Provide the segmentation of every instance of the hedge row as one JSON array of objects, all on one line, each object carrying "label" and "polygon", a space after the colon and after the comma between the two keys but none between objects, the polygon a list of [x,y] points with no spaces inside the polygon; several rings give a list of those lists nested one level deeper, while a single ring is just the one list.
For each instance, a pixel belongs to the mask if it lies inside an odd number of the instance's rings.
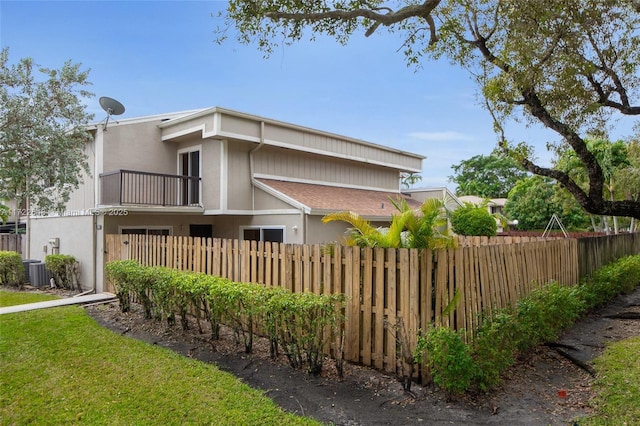
[{"label": "hedge row", "polygon": [[[107,277],[115,287],[122,311],[129,311],[132,295],[142,305],[146,319],[166,320],[171,326],[180,318],[183,329],[189,328],[188,314],[194,315],[200,328],[200,319],[210,322],[212,339],[219,339],[220,325],[224,324],[232,328],[237,342],[244,345],[244,349],[248,354],[253,348],[253,341],[256,331],[269,337],[271,357],[276,357],[280,349],[284,352],[293,368],[301,368],[306,365],[308,372],[319,375],[324,361],[324,349],[333,342],[339,342],[342,326],[343,295],[317,295],[309,293],[292,293],[283,289],[248,283],[237,283],[224,278],[198,273],[180,271],[163,267],[148,267],[131,260],[110,262],[106,267]],[[342,363],[342,350],[339,344],[334,346],[334,355],[340,371]]]},{"label": "hedge row", "polygon": [[21,286],[25,280],[25,271],[21,256],[19,253],[12,251],[0,251],[0,285],[16,286],[17,287]]},{"label": "hedge row", "polygon": [[452,394],[458,394],[474,388],[485,391],[500,383],[502,373],[514,363],[516,355],[543,343],[551,342],[585,313],[612,300],[618,294],[632,292],[640,282],[640,255],[623,258],[600,269],[576,286],[568,287],[552,282],[536,290],[518,302],[515,308],[497,311],[482,320],[481,324],[474,336],[465,336],[465,330],[457,331],[442,327],[431,328],[420,333],[414,354],[416,363],[425,362],[430,371],[434,383]]},{"label": "hedge row", "polygon": [[81,290],[81,289],[78,277],[79,273],[78,268],[78,263],[74,257],[70,255],[58,254],[54,254],[45,256],[45,264],[48,271],[58,287],[74,290]]}]

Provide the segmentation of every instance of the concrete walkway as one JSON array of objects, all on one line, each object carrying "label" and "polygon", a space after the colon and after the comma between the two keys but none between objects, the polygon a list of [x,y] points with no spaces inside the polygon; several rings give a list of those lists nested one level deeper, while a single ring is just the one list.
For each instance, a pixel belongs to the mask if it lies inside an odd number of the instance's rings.
[{"label": "concrete walkway", "polygon": [[0,315],[25,311],[48,308],[69,305],[82,304],[105,301],[117,298],[113,293],[101,293],[99,294],[92,294],[81,296],[60,299],[12,306],[0,308]]}]

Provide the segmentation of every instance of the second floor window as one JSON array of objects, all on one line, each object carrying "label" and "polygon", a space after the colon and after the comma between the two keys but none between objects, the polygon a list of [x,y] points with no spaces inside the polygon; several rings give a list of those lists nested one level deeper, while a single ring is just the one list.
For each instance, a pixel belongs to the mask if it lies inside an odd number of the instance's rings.
[{"label": "second floor window", "polygon": [[[200,151],[191,151],[179,153],[180,175],[186,177],[200,177]],[[181,205],[195,205],[199,204],[199,188],[200,184],[198,179],[182,179],[180,194],[181,200]]]}]

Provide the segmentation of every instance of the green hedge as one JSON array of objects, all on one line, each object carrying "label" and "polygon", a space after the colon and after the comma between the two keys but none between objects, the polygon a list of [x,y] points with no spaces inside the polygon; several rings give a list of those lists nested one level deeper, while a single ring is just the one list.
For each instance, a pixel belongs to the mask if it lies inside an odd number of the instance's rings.
[{"label": "green hedge", "polygon": [[74,290],[80,290],[78,263],[74,257],[70,255],[58,254],[54,254],[45,256],[45,264],[48,271],[58,287]]},{"label": "green hedge", "polygon": [[480,325],[474,336],[469,336],[468,343],[464,343],[464,330],[458,332],[441,327],[428,329],[419,335],[414,358],[417,364],[424,362],[429,370],[434,383],[452,394],[457,394],[473,388],[485,391],[501,383],[502,373],[513,364],[517,354],[528,350],[542,343],[550,342],[557,338],[561,332],[590,310],[611,301],[618,294],[632,292],[640,283],[640,255],[623,258],[595,271],[590,277],[573,287],[562,286],[552,282],[536,290],[518,302],[515,308],[494,311],[492,315],[482,318]]},{"label": "green hedge", "polygon": [[[172,326],[179,316],[184,330],[189,327],[188,314],[193,315],[199,328],[201,319],[210,322],[213,340],[219,338],[219,328],[222,323],[232,328],[237,343],[242,345],[247,353],[252,352],[255,333],[262,333],[271,340],[271,355],[276,356],[281,348],[294,368],[305,366],[310,373],[319,375],[325,356],[324,351],[341,332],[344,295],[317,295],[309,293],[300,294],[252,283],[238,283],[216,276],[175,270],[162,267],[145,267],[132,260],[110,262],[106,267],[107,278],[114,285],[123,313],[130,310],[132,297],[142,305],[146,317],[165,321]],[[338,344],[333,350],[338,362],[342,359],[341,349]]]},{"label": "green hedge", "polygon": [[454,232],[459,235],[470,236],[495,236],[497,232],[497,226],[495,218],[489,212],[486,207],[476,206],[466,202],[465,205],[456,209],[451,215],[451,225]]},{"label": "green hedge", "polygon": [[21,287],[25,280],[25,271],[21,256],[19,253],[11,251],[0,251],[0,285],[4,285]]}]

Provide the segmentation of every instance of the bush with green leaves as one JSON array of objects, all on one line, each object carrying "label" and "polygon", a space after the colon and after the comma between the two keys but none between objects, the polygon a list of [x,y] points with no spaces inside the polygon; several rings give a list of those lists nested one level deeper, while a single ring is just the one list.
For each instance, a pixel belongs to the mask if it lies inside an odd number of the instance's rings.
[{"label": "bush with green leaves", "polygon": [[280,290],[273,293],[267,302],[266,309],[268,313],[268,320],[267,327],[274,334],[275,339],[282,348],[292,367],[300,368],[306,363],[308,373],[315,375],[321,373],[324,357],[324,348],[339,330],[341,318],[338,313],[344,301],[344,295],[339,294],[331,295],[317,295],[310,293],[291,293]]},{"label": "bush with green leaves", "polygon": [[531,347],[543,342],[549,342],[554,340],[558,337],[558,333],[574,323],[586,310],[585,302],[580,298],[576,287],[563,286],[555,282],[551,282],[543,287],[535,289],[530,294],[518,301],[516,310],[517,320],[520,325],[520,341],[523,348]]},{"label": "bush with green leaves", "polygon": [[242,341],[246,353],[252,353],[254,334],[254,328],[259,324],[266,296],[267,290],[263,287],[255,284],[241,283],[233,283],[229,285],[216,286],[212,288],[214,302],[221,315],[222,320],[231,327],[238,343]]},{"label": "bush with green leaves", "polygon": [[10,286],[21,287],[25,280],[25,271],[20,254],[12,251],[0,251],[0,285],[5,285]]},{"label": "bush with green leaves", "polygon": [[495,218],[489,212],[485,206],[477,206],[470,203],[465,203],[465,205],[456,209],[451,215],[450,219],[452,228],[456,234],[466,236],[495,236],[497,232],[497,226]]},{"label": "bush with green leaves", "polygon": [[477,365],[472,356],[471,347],[464,342],[464,330],[455,331],[447,327],[439,326],[430,328],[419,335],[413,358],[419,363],[425,363],[435,384],[449,393],[454,395],[463,393],[470,388],[473,379],[476,374]]},{"label": "bush with green leaves", "polygon": [[[265,332],[270,339],[272,356],[277,354],[278,346],[283,348],[294,367],[299,368],[306,364],[309,373],[318,374],[322,367],[327,340],[336,335],[341,327],[344,295],[334,295],[296,294],[280,288],[268,288],[260,284],[238,283],[219,277],[158,267],[141,266],[136,261],[113,261],[106,266],[107,277],[115,287],[123,312],[128,311],[133,296],[141,303],[148,318],[165,319],[170,327],[179,316],[184,330],[188,328],[187,315],[193,315],[198,323],[202,317],[211,323],[212,339],[219,339],[219,326],[224,323],[233,330],[237,343],[242,343],[246,352],[252,352],[255,332]],[[341,357],[336,348],[336,360]]]},{"label": "bush with green leaves", "polygon": [[503,371],[513,364],[520,344],[520,323],[516,321],[517,316],[514,309],[495,310],[491,316],[483,318],[471,343],[473,357],[477,366],[473,381],[482,392],[501,384]]},{"label": "bush with green leaves", "polygon": [[627,294],[634,290],[640,283],[640,255],[634,256],[627,256],[594,271],[592,275],[580,283],[578,290],[580,296],[585,302],[588,309],[594,308],[610,301],[617,295],[621,293]]},{"label": "bush with green leaves", "polygon": [[131,297],[134,292],[135,281],[137,272],[140,267],[139,263],[133,260],[119,260],[107,264],[105,268],[107,281],[108,280],[116,290],[116,295],[119,299],[121,312],[125,313],[130,311],[131,301]]},{"label": "bush with green leaves", "polygon": [[70,255],[58,254],[53,254],[45,256],[45,262],[46,268],[58,287],[74,290],[80,290],[80,284],[78,280],[79,271],[78,270],[78,263],[74,257]]},{"label": "bush with green leaves", "polygon": [[640,282],[640,254],[620,259],[598,270],[578,285],[570,287],[553,282],[538,288],[520,300],[514,308],[497,310],[482,318],[476,333],[465,344],[460,333],[440,327],[430,329],[419,337],[414,361],[418,363],[426,360],[435,384],[453,394],[465,391],[473,387],[485,391],[499,384],[504,371],[513,364],[517,354],[524,352],[541,343],[551,342],[558,337],[559,333],[571,325],[588,310],[609,301],[618,294],[631,292]]}]

